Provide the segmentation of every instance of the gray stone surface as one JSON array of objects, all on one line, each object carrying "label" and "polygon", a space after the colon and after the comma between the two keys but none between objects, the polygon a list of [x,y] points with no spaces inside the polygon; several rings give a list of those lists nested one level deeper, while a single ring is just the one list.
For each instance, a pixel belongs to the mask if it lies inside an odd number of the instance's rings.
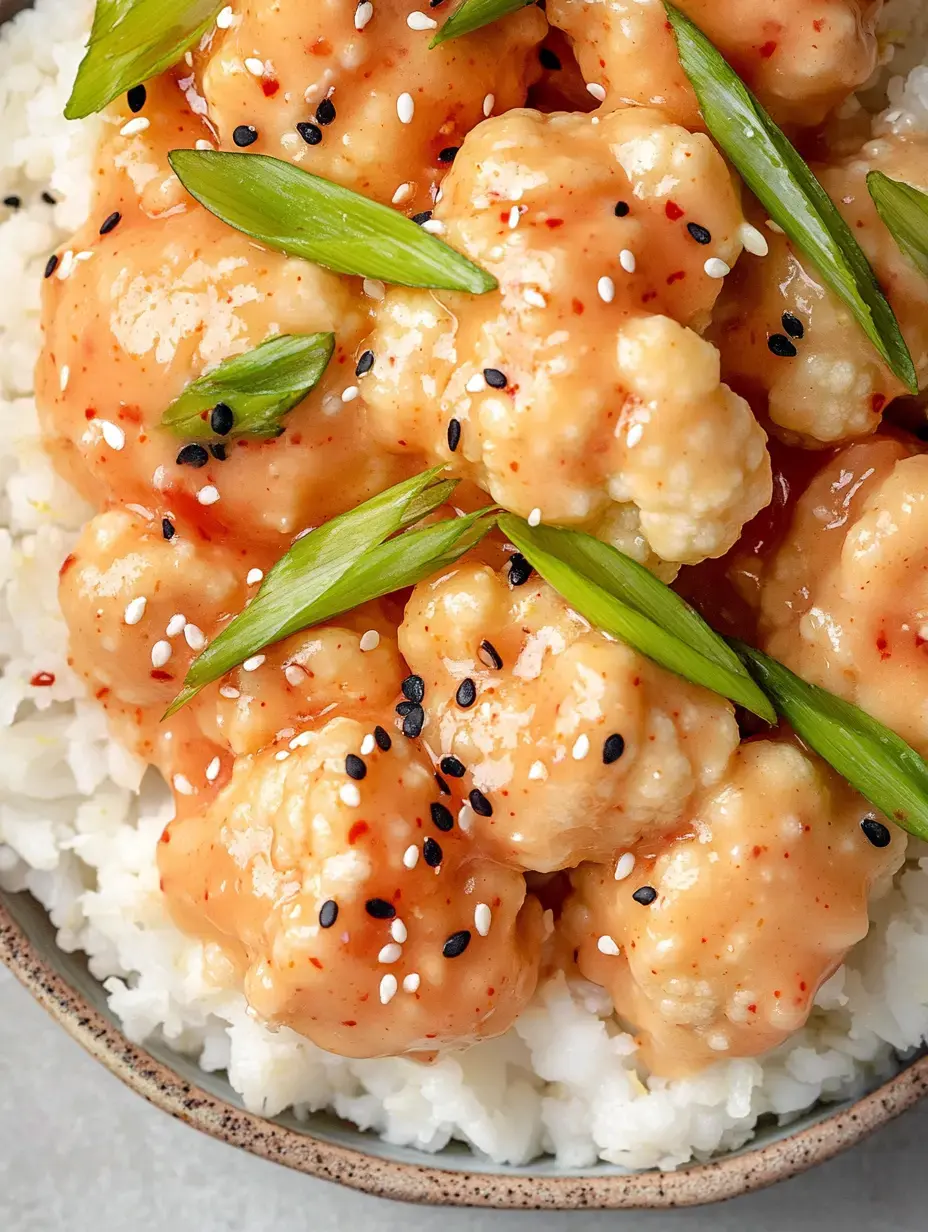
[{"label": "gray stone surface", "polygon": [[440,1229],[444,1232],[552,1232],[565,1227],[580,1232],[804,1232],[840,1229],[844,1232],[923,1232],[928,1226],[928,1166],[925,1161],[928,1132],[928,1105],[911,1113],[850,1154],[788,1184],[716,1208],[668,1213],[523,1214],[414,1208],[366,1197],[247,1156],[177,1123],[132,1094],[81,1051],[31,1000],[10,975],[0,966],[0,1229],[4,1232],[298,1232],[361,1229],[368,1231]]}]

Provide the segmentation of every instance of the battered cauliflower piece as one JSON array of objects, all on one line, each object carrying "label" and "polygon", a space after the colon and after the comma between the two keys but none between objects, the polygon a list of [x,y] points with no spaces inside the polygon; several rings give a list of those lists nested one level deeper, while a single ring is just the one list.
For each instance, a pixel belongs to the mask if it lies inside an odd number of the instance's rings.
[{"label": "battered cauliflower piece", "polygon": [[586,860],[608,860],[619,845],[659,836],[675,826],[693,793],[717,781],[740,739],[731,707],[718,697],[660,669],[627,647],[594,630],[536,575],[517,587],[485,565],[468,563],[414,590],[399,632],[400,647],[411,669],[424,680],[425,746],[448,784],[469,799],[462,823],[472,828],[484,850],[507,864],[547,873]]},{"label": "battered cauliflower piece", "polygon": [[610,992],[618,1016],[638,1034],[644,1062],[652,1072],[673,1076],[689,1073],[723,1057],[755,1056],[777,1045],[806,1022],[818,989],[868,931],[868,894],[886,885],[904,858],[905,836],[874,813],[867,803],[821,763],[791,744],[763,741],[742,745],[726,776],[689,813],[675,838],[619,852],[610,865],[585,865],[571,874],[573,889],[560,928],[577,950],[581,973]]},{"label": "battered cauliflower piece", "polygon": [[901,442],[879,439],[840,451],[823,469],[799,501],[786,540],[764,574],[760,630],[765,648],[803,677],[859,705],[928,756],[928,709],[926,705],[928,606],[928,456]]},{"label": "battered cauliflower piece", "polygon": [[509,509],[526,516],[537,508],[546,522],[581,525],[607,538],[617,526],[621,546],[638,536],[640,558],[649,548],[666,562],[694,562],[726,552],[744,524],[769,502],[771,481],[764,434],[746,404],[720,383],[718,354],[689,327],[704,328],[722,283],[720,275],[740,254],[741,210],[726,165],[708,140],[667,124],[659,112],[637,109],[596,117],[518,111],[483,124],[469,136],[449,173],[435,214],[449,242],[498,276],[500,291],[479,297],[396,289],[387,294],[371,344],[377,360],[363,387],[375,435],[388,448],[449,462]]},{"label": "battered cauliflower piece", "polygon": [[[364,7],[338,0],[315,0],[310,7],[296,0],[244,0],[231,27],[214,35],[206,53],[195,60],[210,119],[227,149],[241,142],[240,125],[251,139],[250,150],[288,159],[305,168],[388,204],[399,193],[399,205],[412,211],[427,208],[452,151],[485,115],[523,105],[530,85],[542,73],[536,52],[548,29],[542,11],[532,6],[461,38],[430,49],[434,28],[447,14],[415,0],[378,0],[364,23]],[[427,30],[409,25],[425,18]]]},{"label": "battered cauliflower piece", "polygon": [[170,824],[159,847],[159,864],[166,900],[179,927],[224,947],[244,982],[244,992],[261,1020],[291,1027],[328,1051],[352,1057],[388,1056],[460,1046],[504,1032],[532,995],[537,980],[541,927],[541,905],[526,893],[523,876],[485,858],[458,826],[444,833],[429,818],[436,792],[432,771],[412,742],[399,735],[386,750],[373,742],[374,723],[340,717],[295,738],[289,747],[237,759],[231,782],[209,809]]},{"label": "battered cauliflower piece", "polygon": [[[832,444],[869,435],[880,425],[883,407],[906,390],[897,377],[889,370],[843,303],[824,286],[815,268],[794,251],[784,235],[769,233],[770,253],[764,260],[742,260],[719,300],[710,336],[722,353],[724,375],[738,391],[766,406],[770,419],[784,439],[806,445]],[[843,214],[870,261],[894,309],[916,366],[921,386],[928,382],[928,285],[880,220],[866,186],[867,173],[873,169],[928,190],[928,142],[889,137],[873,140],[853,156],[815,172]],[[771,352],[770,338],[781,353]]]},{"label": "battered cauliflower piece", "polygon": [[[813,126],[867,81],[877,67],[876,22],[883,0],[679,0],[678,6],[702,29],[780,121]],[[663,0],[548,0],[546,10],[549,21],[570,36],[584,76],[609,107],[631,103],[661,106],[678,122],[692,128],[702,126],[697,100],[681,68]]]}]

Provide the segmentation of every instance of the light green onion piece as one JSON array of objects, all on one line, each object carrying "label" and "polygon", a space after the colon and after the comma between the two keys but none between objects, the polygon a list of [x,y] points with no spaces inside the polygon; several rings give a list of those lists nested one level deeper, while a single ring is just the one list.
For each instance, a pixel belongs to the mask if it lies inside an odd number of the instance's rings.
[{"label": "light green onion piece", "polygon": [[100,111],[120,94],[154,77],[177,62],[210,28],[225,0],[98,0],[89,42],[64,113],[67,119],[79,119]]},{"label": "light green onion piece", "polygon": [[534,3],[536,0],[464,0],[437,32],[429,46],[433,48],[448,40],[470,33]]},{"label": "light green onion piece", "polygon": [[[731,664],[730,657],[716,645],[716,636],[693,611],[694,621],[681,616],[678,597],[658,599],[658,592],[634,576],[631,586],[622,577],[633,578],[632,572],[607,564],[595,553],[577,552],[577,534],[548,527],[530,527],[527,522],[509,513],[499,516],[498,527],[555,590],[579,613],[600,629],[618,638],[671,672],[742,705],[760,717],[776,721],[768,701],[744,671]],[[692,631],[697,621],[702,629],[694,636]],[[656,578],[656,585],[671,594]],[[661,624],[651,617],[658,614]]]},{"label": "light green onion piece", "polygon": [[917,752],[893,732],[855,706],[814,685],[806,683],[773,658],[734,639],[731,644],[796,734],[881,812],[911,834],[928,841],[928,765]]},{"label": "light green onion piece", "polygon": [[873,171],[868,174],[867,183],[870,194],[883,221],[901,250],[910,258],[922,274],[928,277],[928,195],[908,184],[894,180],[879,171]]},{"label": "light green onion piece", "polygon": [[217,440],[208,412],[220,402],[231,408],[235,418],[233,426],[221,439],[274,437],[282,431],[281,418],[307,396],[320,380],[334,351],[335,337],[331,332],[309,335],[283,335],[269,339],[254,349],[224,361],[212,371],[193,381],[162,415],[161,426],[188,440]]},{"label": "light green onion piece", "polygon": [[175,150],[169,154],[170,164],[188,191],[219,219],[267,246],[339,272],[411,287],[456,290],[480,294],[496,289],[497,279],[393,209],[276,158],[262,155],[212,151]]},{"label": "light green onion piece", "polygon": [[695,91],[709,131],[746,184],[793,243],[812,260],[827,285],[846,304],[883,359],[911,393],[918,393],[916,370],[892,308],[881,289],[874,272],[847,223],[799,154],[739,77],[697,26],[667,0],[664,4],[676,38],[681,64]]}]

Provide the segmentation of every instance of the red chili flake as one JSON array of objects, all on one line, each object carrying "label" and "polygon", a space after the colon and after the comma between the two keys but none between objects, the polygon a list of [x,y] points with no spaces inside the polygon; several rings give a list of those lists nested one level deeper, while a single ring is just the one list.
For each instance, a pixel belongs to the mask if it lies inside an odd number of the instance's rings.
[{"label": "red chili flake", "polygon": [[89,421],[93,420],[96,416],[97,413],[95,409],[91,407],[85,408],[85,418]]},{"label": "red chili flake", "polygon": [[311,957],[310,961],[313,966],[320,970],[324,970],[322,962],[316,957]]},{"label": "red chili flake", "polygon": [[780,990],[774,990],[773,994],[775,998],[779,999],[782,995]]},{"label": "red chili flake", "polygon": [[311,54],[318,56],[327,56],[331,55],[333,49],[331,43],[326,39],[321,37],[316,39],[314,43],[310,45],[309,50]]},{"label": "red chili flake", "polygon": [[97,690],[94,695],[97,700],[101,700],[108,695],[111,691],[109,687],[104,686]]},{"label": "red chili flake", "polygon": [[813,27],[817,32],[821,32],[823,29],[825,24],[824,19],[819,18],[813,21]]},{"label": "red chili flake", "polygon": [[671,285],[686,278],[686,271],[680,270],[669,275],[666,281],[668,285]]},{"label": "red chili flake", "polygon": [[759,50],[760,58],[768,59],[772,57],[776,50],[778,45],[776,41],[767,41]]},{"label": "red chili flake", "polygon": [[885,660],[891,657],[891,653],[888,649],[888,643],[885,632],[881,632],[876,639],[876,647],[880,654],[881,660]]},{"label": "red chili flake", "polygon": [[280,90],[279,82],[274,78],[266,77],[262,79],[262,90],[265,96],[272,97]]},{"label": "red chili flake", "polygon": [[39,671],[31,677],[30,684],[34,687],[48,687],[54,684],[56,678],[54,674],[46,671]]},{"label": "red chili flake", "polygon": [[162,669],[153,669],[150,673],[150,677],[155,680],[164,682],[173,680],[172,674]]},{"label": "red chili flake", "polygon": [[556,229],[564,225],[564,220],[560,218],[547,218],[544,224],[550,229]]},{"label": "red chili flake", "polygon": [[871,408],[873,413],[877,414],[881,413],[885,406],[888,398],[882,393],[875,393],[871,399]]},{"label": "red chili flake", "polygon": [[799,985],[801,991],[805,992],[807,989],[807,984],[805,981],[801,981]]},{"label": "red chili flake", "polygon": [[352,845],[369,830],[369,826],[366,821],[360,820],[353,823],[348,834],[348,844]]},{"label": "red chili flake", "polygon": [[753,1004],[749,1004],[747,1008],[750,1013],[757,1013],[757,1007],[756,1003],[751,1003]]},{"label": "red chili flake", "polygon": [[170,833],[168,828],[165,828],[161,835],[160,842],[167,844],[171,841]]},{"label": "red chili flake", "polygon": [[355,1020],[345,1020],[340,1024],[345,1027],[355,1027],[357,1024]]},{"label": "red chili flake", "polygon": [[76,561],[76,557],[73,553],[67,555],[61,565],[59,571],[59,578],[63,577],[66,572],[71,568]]},{"label": "red chili flake", "polygon": [[581,315],[584,313],[585,309],[583,302],[576,298],[572,298],[572,310],[575,315]]},{"label": "red chili flake", "polygon": [[665,213],[668,219],[672,221],[676,221],[683,217],[685,212],[678,204],[669,199],[665,206]]}]

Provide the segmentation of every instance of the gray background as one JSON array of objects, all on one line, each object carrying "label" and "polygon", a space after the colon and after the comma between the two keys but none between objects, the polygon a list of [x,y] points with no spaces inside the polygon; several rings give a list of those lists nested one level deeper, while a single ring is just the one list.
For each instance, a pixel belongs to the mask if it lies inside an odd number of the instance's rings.
[{"label": "gray background", "polygon": [[714,1208],[666,1213],[504,1213],[416,1208],[367,1197],[286,1170],[213,1141],[147,1105],[94,1062],[53,1023],[4,968],[0,967],[0,1230],[6,1232],[324,1232],[329,1230],[485,1232],[606,1232],[824,1232],[839,1228],[844,1232],[923,1232],[928,1226],[928,1104],[907,1115],[851,1153],[785,1185]]}]

